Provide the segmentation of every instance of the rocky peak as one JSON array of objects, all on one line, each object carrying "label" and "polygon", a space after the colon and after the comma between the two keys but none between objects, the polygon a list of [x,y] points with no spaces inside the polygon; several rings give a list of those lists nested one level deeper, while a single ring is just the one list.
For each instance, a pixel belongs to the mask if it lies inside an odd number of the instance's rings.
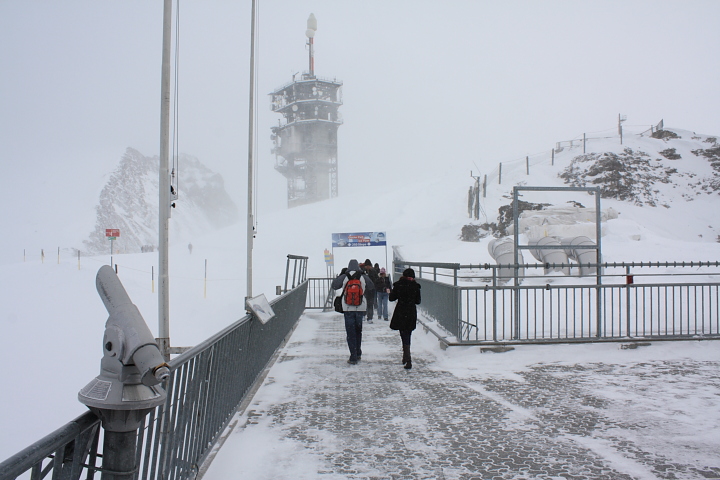
[{"label": "rocky peak", "polygon": [[[159,157],[146,157],[136,150],[128,147],[118,166],[102,189],[96,211],[97,218],[95,228],[84,242],[85,248],[89,253],[106,253],[109,247],[104,231],[109,228],[120,229],[120,237],[115,241],[114,250],[119,253],[137,253],[155,247],[158,241]],[[178,193],[177,208],[172,211],[171,227],[173,231],[173,237],[184,241],[209,230],[225,227],[239,221],[239,210],[225,190],[222,176],[206,167],[195,157],[181,154],[178,160]]]}]

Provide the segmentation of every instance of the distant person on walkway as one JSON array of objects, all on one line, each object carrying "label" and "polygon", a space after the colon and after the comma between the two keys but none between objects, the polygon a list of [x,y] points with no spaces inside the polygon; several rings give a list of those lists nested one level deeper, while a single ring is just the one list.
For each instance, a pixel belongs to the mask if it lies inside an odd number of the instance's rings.
[{"label": "distant person on walkway", "polygon": [[191,243],[189,243],[188,246],[189,253],[192,254],[193,247]]},{"label": "distant person on walkway", "polygon": [[412,331],[416,328],[417,318],[417,314],[416,305],[421,303],[420,285],[416,283],[414,269],[408,268],[403,271],[403,276],[394,284],[389,296],[390,301],[398,301],[397,305],[394,311],[390,325],[391,330],[399,330],[402,343],[403,353],[402,361],[405,369],[411,369],[412,367],[410,348]]},{"label": "distant person on walkway", "polygon": [[389,318],[388,303],[389,294],[392,288],[392,284],[391,280],[387,275],[385,268],[380,268],[378,277],[375,283],[376,296],[378,309],[377,312],[378,319],[382,318],[387,322]]},{"label": "distant person on walkway", "polygon": [[349,263],[346,271],[334,279],[331,286],[334,290],[342,290],[342,301],[347,339],[350,355],[348,363],[357,364],[362,355],[361,345],[362,341],[362,323],[368,307],[368,301],[367,297],[369,293],[374,293],[374,284],[361,268],[357,260],[353,259]]},{"label": "distant person on walkway", "polygon": [[[374,309],[376,305],[376,296],[374,290],[368,294],[367,299],[368,305],[367,309],[367,313],[368,323],[373,323],[374,313]],[[369,259],[367,259],[362,266],[365,272],[373,283],[377,280],[379,271],[376,271],[372,263]]]},{"label": "distant person on walkway", "polygon": [[[380,268],[378,263],[375,263],[373,267],[376,275],[375,274],[374,282],[377,282],[378,277],[379,279]],[[378,307],[377,294],[378,290],[376,286],[376,294],[375,299],[374,308],[376,312],[379,312]],[[380,319],[380,314],[378,313],[376,318]]]}]

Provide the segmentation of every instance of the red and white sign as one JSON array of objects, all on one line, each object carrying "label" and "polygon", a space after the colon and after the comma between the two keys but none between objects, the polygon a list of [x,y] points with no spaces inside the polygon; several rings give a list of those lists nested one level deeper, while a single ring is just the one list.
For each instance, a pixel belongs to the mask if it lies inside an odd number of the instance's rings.
[{"label": "red and white sign", "polygon": [[120,236],[120,232],[119,229],[106,229],[106,237],[118,237]]}]

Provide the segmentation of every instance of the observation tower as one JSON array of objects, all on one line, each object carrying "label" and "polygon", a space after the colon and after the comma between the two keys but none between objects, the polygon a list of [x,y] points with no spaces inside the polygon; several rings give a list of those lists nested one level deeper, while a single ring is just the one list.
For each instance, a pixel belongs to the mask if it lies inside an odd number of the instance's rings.
[{"label": "observation tower", "polygon": [[315,17],[312,13],[307,22],[306,35],[308,39],[309,55],[309,70],[302,73],[300,79],[295,78],[289,83],[271,93],[271,109],[284,117],[272,128],[273,152],[276,157],[275,168],[287,178],[287,200],[289,208],[338,196],[337,145],[337,131],[342,122],[338,109],[342,104],[341,92],[342,82],[335,79],[332,80],[316,77],[314,67],[313,39],[318,26]]}]

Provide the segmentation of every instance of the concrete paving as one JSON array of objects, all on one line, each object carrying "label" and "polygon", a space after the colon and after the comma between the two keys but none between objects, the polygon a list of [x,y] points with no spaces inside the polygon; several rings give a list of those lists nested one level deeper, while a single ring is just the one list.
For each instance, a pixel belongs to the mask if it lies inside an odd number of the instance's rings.
[{"label": "concrete paving", "polygon": [[[402,369],[399,335],[380,320],[364,325],[362,362],[349,366],[343,321],[337,313],[306,312],[300,322],[314,322],[311,334],[299,328],[283,349],[255,397],[246,408],[233,434],[252,436],[255,428],[271,428],[313,457],[316,478],[329,479],[647,479],[697,479],[720,478],[720,457],[710,466],[689,457],[686,451],[674,453],[671,445],[643,437],[644,423],[611,409],[607,397],[592,393],[598,376],[613,376],[612,365],[538,365],[513,377],[463,379],[432,364],[434,356],[425,354],[428,345],[440,348],[421,328],[414,334],[413,370]],[[314,478],[299,466],[298,472],[274,473],[275,478]],[[704,371],[705,381],[720,384],[717,367],[714,374]],[[692,369],[692,365],[676,365],[676,369]],[[706,452],[698,458],[713,457]]]}]

